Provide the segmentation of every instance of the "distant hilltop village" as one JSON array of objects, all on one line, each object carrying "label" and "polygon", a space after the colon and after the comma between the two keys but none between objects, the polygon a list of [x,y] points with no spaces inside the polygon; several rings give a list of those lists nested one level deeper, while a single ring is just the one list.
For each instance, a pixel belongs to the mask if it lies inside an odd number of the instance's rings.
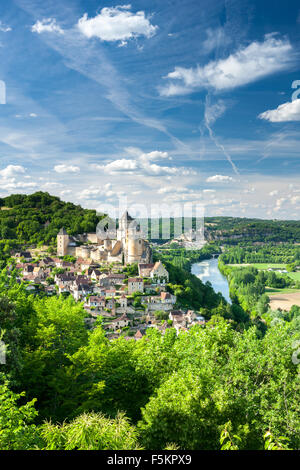
[{"label": "distant hilltop village", "polygon": [[[148,242],[142,238],[142,234],[138,225],[134,219],[126,211],[123,215],[119,222],[119,228],[113,235],[108,232],[102,235],[98,233],[90,233],[73,237],[69,235],[63,227],[57,235],[57,256],[63,256],[69,255],[82,258],[86,260],[108,262],[117,262],[126,264],[139,263],[150,263],[152,260],[152,251]],[[84,243],[80,246],[76,246],[78,242]]]}]

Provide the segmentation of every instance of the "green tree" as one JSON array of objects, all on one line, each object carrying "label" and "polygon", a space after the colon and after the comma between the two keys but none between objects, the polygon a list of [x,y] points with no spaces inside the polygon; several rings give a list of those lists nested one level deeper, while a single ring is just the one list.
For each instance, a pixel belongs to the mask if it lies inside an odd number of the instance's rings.
[{"label": "green tree", "polygon": [[17,394],[12,392],[8,387],[7,381],[4,383],[0,384],[0,450],[26,450],[31,449],[37,444],[37,431],[36,426],[32,423],[37,414],[37,412],[34,407],[35,399],[23,405],[19,406],[18,401],[25,396],[25,392]]}]

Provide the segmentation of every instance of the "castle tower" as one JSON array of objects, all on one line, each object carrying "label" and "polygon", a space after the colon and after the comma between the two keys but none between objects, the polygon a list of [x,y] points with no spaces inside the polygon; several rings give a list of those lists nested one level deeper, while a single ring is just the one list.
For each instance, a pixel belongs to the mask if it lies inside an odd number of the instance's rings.
[{"label": "castle tower", "polygon": [[68,254],[69,236],[64,228],[62,228],[58,234],[57,237],[57,255],[60,256],[65,256]]},{"label": "castle tower", "polygon": [[144,251],[144,241],[141,239],[133,239],[129,238],[127,242],[127,263],[133,263],[138,262],[140,261]]},{"label": "castle tower", "polygon": [[140,230],[139,226],[135,220],[132,220],[126,231],[125,248],[125,258],[127,263],[132,263],[136,262],[140,260],[144,250],[144,242],[141,236]]},{"label": "castle tower", "polygon": [[128,211],[125,211],[123,215],[119,221],[119,227],[117,233],[117,239],[123,242],[124,243],[127,237],[128,228],[129,228],[131,224],[134,219],[129,215]]}]

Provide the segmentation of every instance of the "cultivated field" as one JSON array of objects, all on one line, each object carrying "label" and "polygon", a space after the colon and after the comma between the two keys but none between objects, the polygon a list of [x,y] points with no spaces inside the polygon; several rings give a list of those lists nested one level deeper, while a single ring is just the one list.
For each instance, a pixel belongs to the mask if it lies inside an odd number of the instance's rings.
[{"label": "cultivated field", "polygon": [[[250,264],[231,264],[228,266],[237,267],[247,267],[251,266],[258,269],[259,270],[263,270],[274,269],[285,270],[286,268],[286,264],[278,264],[268,263],[270,264],[262,263],[252,263]],[[284,273],[287,275],[291,278],[297,281],[300,281],[300,271],[296,272],[292,272]]]},{"label": "cultivated field", "polygon": [[268,292],[268,294],[270,298],[270,306],[272,310],[280,309],[284,310],[289,311],[293,305],[297,305],[300,306],[300,291],[292,293],[278,293],[272,294]]}]

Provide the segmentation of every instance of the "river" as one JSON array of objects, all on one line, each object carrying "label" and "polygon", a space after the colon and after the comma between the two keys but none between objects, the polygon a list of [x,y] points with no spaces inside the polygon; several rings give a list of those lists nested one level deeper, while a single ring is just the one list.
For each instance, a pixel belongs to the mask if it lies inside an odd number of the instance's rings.
[{"label": "river", "polygon": [[204,283],[209,280],[215,292],[220,292],[227,301],[231,304],[231,300],[229,294],[229,288],[228,283],[226,277],[222,275],[218,268],[218,258],[207,260],[197,263],[193,264],[191,272],[199,278]]}]

